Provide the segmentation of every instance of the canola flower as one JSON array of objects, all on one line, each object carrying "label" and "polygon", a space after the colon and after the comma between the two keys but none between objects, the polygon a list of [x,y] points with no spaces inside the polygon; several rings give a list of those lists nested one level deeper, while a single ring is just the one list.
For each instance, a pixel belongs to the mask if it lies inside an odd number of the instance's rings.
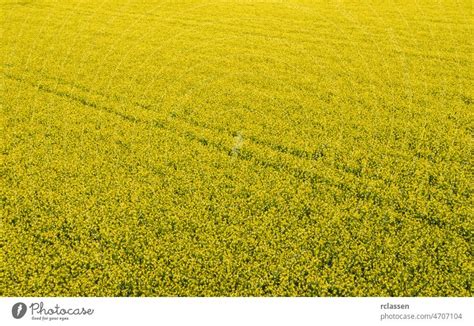
[{"label": "canola flower", "polygon": [[473,255],[472,164],[472,18],[470,1],[236,1],[146,1],[142,0],[68,1],[39,0],[35,1],[0,1],[2,36],[0,40],[2,131],[0,289],[1,296],[472,296]]}]

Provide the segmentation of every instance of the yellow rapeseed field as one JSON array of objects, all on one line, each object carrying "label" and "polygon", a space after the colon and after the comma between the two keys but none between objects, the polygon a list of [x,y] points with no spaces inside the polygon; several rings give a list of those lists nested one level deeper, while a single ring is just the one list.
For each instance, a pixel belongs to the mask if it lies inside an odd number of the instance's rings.
[{"label": "yellow rapeseed field", "polygon": [[472,296],[474,232],[473,211],[473,13],[471,0],[348,0],[326,1],[214,0],[204,1],[110,0],[0,0],[1,26],[1,160],[0,296]]}]

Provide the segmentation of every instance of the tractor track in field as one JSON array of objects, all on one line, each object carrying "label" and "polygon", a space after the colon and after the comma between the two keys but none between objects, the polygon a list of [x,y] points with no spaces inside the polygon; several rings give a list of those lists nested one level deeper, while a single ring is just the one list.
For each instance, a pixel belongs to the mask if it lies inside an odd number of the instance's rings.
[{"label": "tractor track in field", "polygon": [[[203,137],[199,137],[192,132],[188,130],[182,132],[170,127],[168,123],[162,119],[156,119],[151,121],[138,118],[131,115],[125,114],[108,106],[98,104],[86,98],[62,91],[52,89],[52,88],[26,80],[22,78],[9,74],[3,73],[4,76],[8,78],[31,86],[41,91],[71,100],[81,104],[81,105],[114,115],[126,121],[133,123],[139,123],[147,125],[151,127],[163,129],[199,143],[205,146],[212,147],[231,156],[232,156],[232,152],[231,148],[227,148],[221,144],[213,142]],[[242,151],[241,154],[235,157],[249,161],[253,160],[261,166],[266,167],[271,167],[279,171],[285,170],[290,171],[294,169],[286,164],[282,163],[277,164],[258,159],[249,151]],[[185,119],[181,118],[179,120],[191,125],[213,131],[215,132],[215,129],[203,127],[199,125],[194,125]],[[296,170],[294,175],[305,175],[308,171],[301,172]],[[140,108],[157,113],[154,110],[148,109],[144,106],[139,106]],[[266,147],[271,149],[271,147]]]},{"label": "tractor track in field", "polygon": [[[245,140],[282,154],[294,156],[294,157],[310,161],[316,160],[323,154],[318,150],[311,152],[293,147],[289,147],[284,145],[260,139],[253,135],[245,136]],[[103,93],[72,82],[69,82],[60,78],[44,75],[40,76],[63,85],[70,86],[88,94],[97,95],[109,101],[123,101],[141,109],[150,111],[159,115],[159,111],[153,109],[153,105],[146,104],[135,101],[130,101],[123,97],[116,95],[110,96]],[[186,118],[180,115],[174,114],[173,119],[179,120],[191,126],[207,130],[213,132],[222,133],[233,138],[238,133],[237,129],[233,131],[216,125],[210,127],[208,124],[199,122],[191,118]],[[114,111],[108,113],[113,113],[120,116],[124,119],[130,121],[138,119],[120,112],[104,106],[99,106],[95,103],[83,97],[77,96],[73,94],[59,91],[57,95],[61,95],[75,101],[106,111]],[[17,76],[13,74],[4,73],[8,78],[31,84],[33,87],[44,88],[40,83],[31,82],[26,79]],[[162,118],[160,123],[166,123]],[[51,88],[48,88],[49,92],[53,92]]]}]

